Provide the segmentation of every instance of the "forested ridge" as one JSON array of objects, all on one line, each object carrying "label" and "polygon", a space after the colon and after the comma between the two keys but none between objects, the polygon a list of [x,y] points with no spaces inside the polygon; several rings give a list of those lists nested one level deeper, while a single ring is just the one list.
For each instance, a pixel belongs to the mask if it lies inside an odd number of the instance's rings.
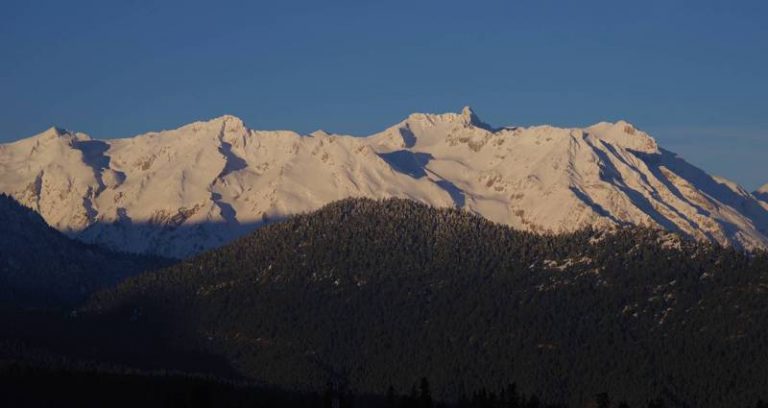
[{"label": "forested ridge", "polygon": [[122,279],[148,270],[170,265],[172,261],[160,257],[121,253],[82,243],[71,239],[48,225],[38,213],[20,204],[10,196],[0,193],[0,305],[47,307],[71,306],[83,301],[94,291],[114,285]]},{"label": "forested ridge", "polygon": [[748,253],[680,239],[671,233],[630,226],[610,232],[587,230],[562,235],[541,235],[509,229],[463,211],[432,208],[406,200],[348,199],[261,229],[228,245],[157,272],[141,274],[95,296],[80,312],[140,327],[153,327],[170,346],[221,356],[246,378],[290,389],[318,391],[332,380],[360,393],[380,393],[389,387],[405,394],[422,376],[429,379],[435,399],[455,401],[479,389],[496,390],[515,382],[523,393],[542,395],[550,402],[582,406],[602,392],[631,406],[646,406],[651,398],[659,398],[671,406],[704,407],[754,406],[768,389],[768,326],[764,323],[768,305],[768,257],[763,253]]}]

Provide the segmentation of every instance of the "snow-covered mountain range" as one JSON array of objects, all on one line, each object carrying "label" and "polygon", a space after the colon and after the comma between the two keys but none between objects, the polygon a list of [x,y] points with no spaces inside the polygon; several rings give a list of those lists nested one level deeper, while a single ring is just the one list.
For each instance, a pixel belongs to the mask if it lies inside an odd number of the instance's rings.
[{"label": "snow-covered mountain range", "polygon": [[152,132],[125,139],[97,140],[82,133],[53,128],[29,138],[0,146],[0,190],[39,212],[50,225],[78,239],[123,251],[185,257],[227,242],[264,223],[309,210],[345,197],[405,197],[439,207],[456,206],[516,228],[537,231],[568,231],[587,226],[606,227],[625,224],[651,225],[740,248],[768,248],[768,186],[752,194],[731,181],[711,176],[658,145],[652,137],[626,122],[601,123],[585,128],[559,128],[548,126],[494,128],[482,122],[468,106],[461,113],[415,114],[379,133],[363,138],[318,131],[305,136],[289,131],[262,131],[249,129],[237,117],[225,116],[167,131]]}]

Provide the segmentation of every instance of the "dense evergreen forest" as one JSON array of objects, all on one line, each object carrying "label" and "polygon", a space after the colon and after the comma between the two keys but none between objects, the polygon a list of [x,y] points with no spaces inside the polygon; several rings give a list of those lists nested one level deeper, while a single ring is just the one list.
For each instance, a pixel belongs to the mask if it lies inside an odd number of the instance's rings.
[{"label": "dense evergreen forest", "polygon": [[429,378],[431,397],[438,401],[481,401],[477,390],[499,390],[514,382],[521,394],[542,396],[549,403],[573,406],[618,406],[727,407],[754,407],[768,392],[768,296],[768,255],[745,252],[682,240],[673,234],[638,227],[622,228],[609,233],[590,230],[561,235],[540,235],[516,231],[462,211],[432,208],[409,201],[348,199],[258,230],[228,245],[160,271],[141,274],[95,296],[72,320],[95,319],[122,326],[121,338],[125,343],[151,332],[155,342],[182,353],[201,353],[223,359],[242,378],[293,390],[320,392],[331,382],[359,394],[380,394],[391,386],[394,394],[409,395],[421,377]]}]

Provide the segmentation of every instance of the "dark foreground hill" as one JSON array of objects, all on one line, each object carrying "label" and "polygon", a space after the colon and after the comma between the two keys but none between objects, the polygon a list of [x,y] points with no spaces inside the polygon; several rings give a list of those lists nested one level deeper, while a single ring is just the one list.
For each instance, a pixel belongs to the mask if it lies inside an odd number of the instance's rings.
[{"label": "dark foreground hill", "polygon": [[497,389],[515,381],[523,392],[548,396],[548,400],[582,406],[594,395],[605,392],[615,401],[626,400],[633,406],[646,406],[649,398],[662,397],[669,406],[692,407],[752,406],[768,392],[768,257],[679,240],[672,235],[642,228],[621,229],[609,234],[588,230],[566,235],[546,236],[516,231],[457,210],[439,210],[405,200],[374,201],[349,199],[259,230],[231,244],[158,272],[140,275],[96,296],[86,309],[95,316],[135,327],[151,327],[172,347],[222,356],[245,377],[293,389],[320,390],[330,381],[345,384],[357,392],[383,393],[389,386],[404,393],[422,376],[428,378],[438,399],[454,399],[479,388]]},{"label": "dark foreground hill", "polygon": [[57,369],[37,367],[0,361],[0,405],[7,407],[44,408],[123,407],[129,408],[196,407],[206,408],[211,407],[278,407],[285,408],[300,407],[305,408],[324,407],[323,396],[316,393],[292,393],[252,385],[220,381],[210,377],[163,373],[144,373],[135,371],[128,373],[102,372],[90,370]]},{"label": "dark foreground hill", "polygon": [[94,291],[113,285],[121,279],[154,268],[171,264],[166,260],[154,257],[120,254],[73,240],[47,225],[40,215],[4,194],[0,194],[0,303],[16,306],[53,306],[70,305],[82,300]]}]

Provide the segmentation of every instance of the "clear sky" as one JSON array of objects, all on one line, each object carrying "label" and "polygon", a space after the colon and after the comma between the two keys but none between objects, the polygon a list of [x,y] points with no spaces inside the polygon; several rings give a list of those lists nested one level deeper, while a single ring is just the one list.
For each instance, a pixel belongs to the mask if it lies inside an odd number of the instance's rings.
[{"label": "clear sky", "polygon": [[381,130],[413,112],[445,112],[471,105],[485,121],[495,125],[552,124],[562,126],[583,126],[599,121],[624,119],[651,133],[665,147],[712,173],[729,177],[751,189],[768,181],[768,1],[762,1],[499,1],[292,1],[208,2],[186,1],[65,1],[3,0],[0,4],[0,142],[27,137],[54,125],[85,132],[97,138],[118,137],[167,128],[228,113],[241,117],[249,127],[263,129],[281,128],[307,132],[320,128],[335,132],[362,135]]}]

